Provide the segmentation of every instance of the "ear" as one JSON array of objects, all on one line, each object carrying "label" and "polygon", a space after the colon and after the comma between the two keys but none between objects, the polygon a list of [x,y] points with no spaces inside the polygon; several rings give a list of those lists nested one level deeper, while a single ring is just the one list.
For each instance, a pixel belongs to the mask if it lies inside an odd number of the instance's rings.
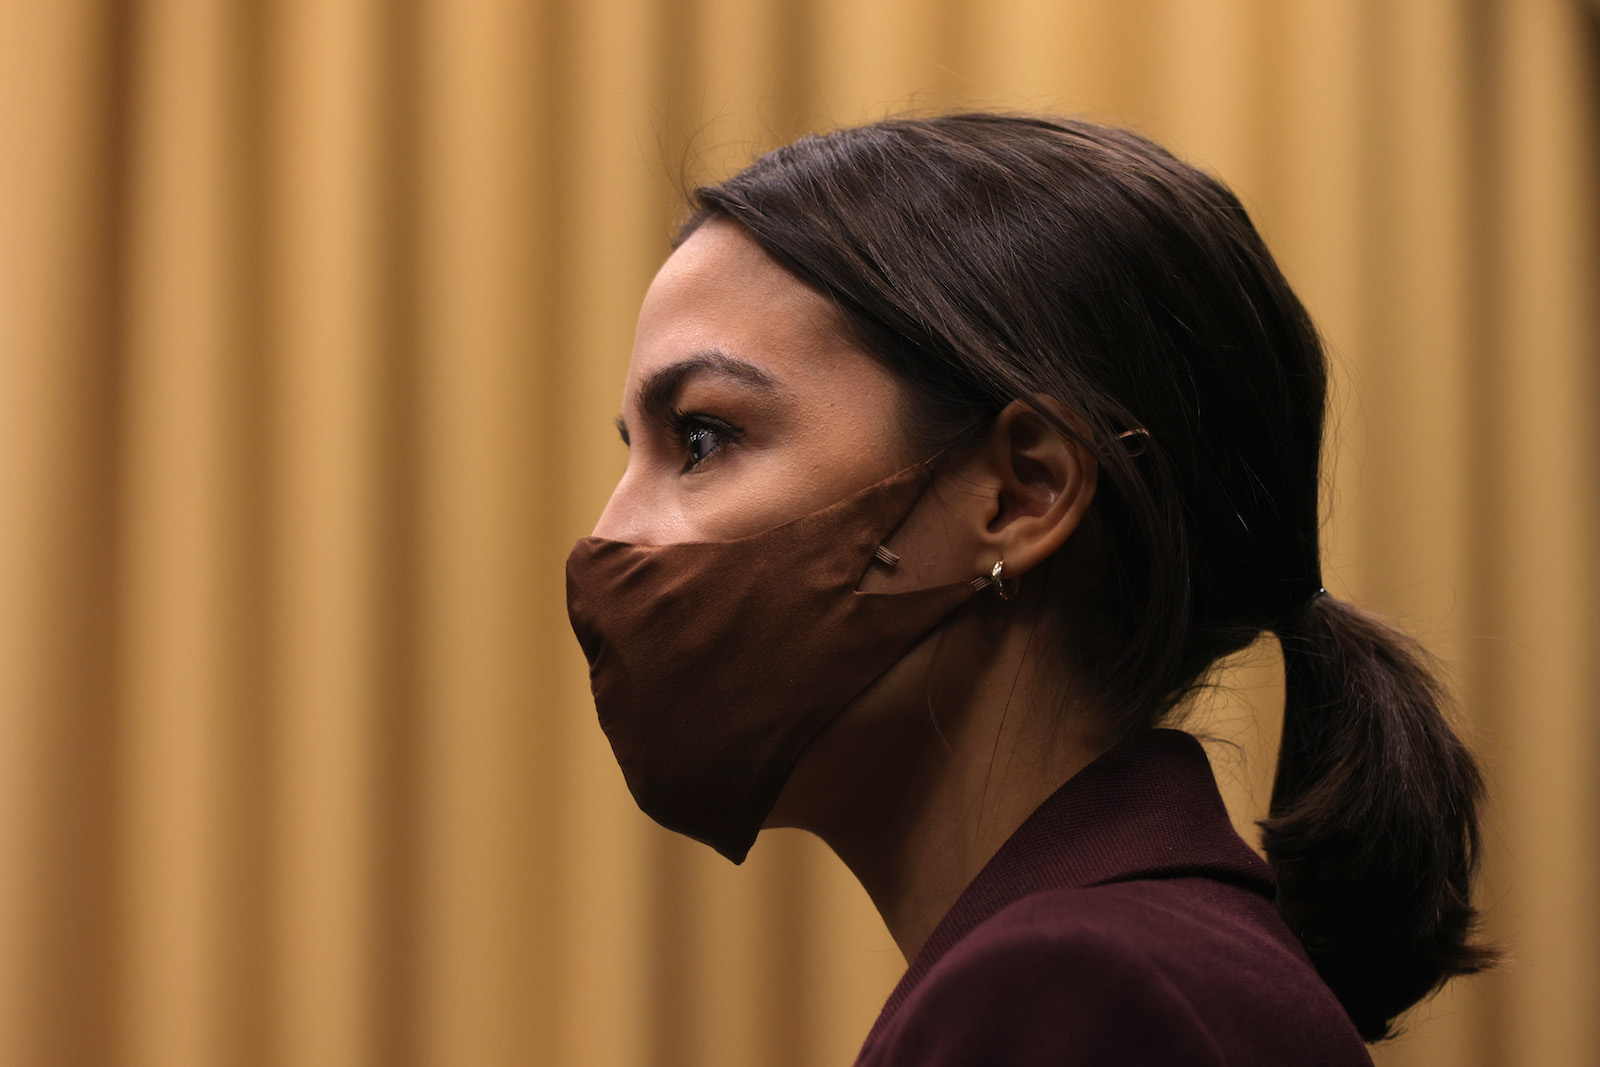
[{"label": "ear", "polygon": [[1097,487],[1098,462],[1090,449],[1040,414],[1041,408],[1074,425],[1080,422],[1055,398],[1037,396],[1012,402],[1000,412],[973,459],[981,469],[980,482],[993,490],[985,529],[980,535],[974,572],[987,575],[997,560],[1004,560],[1004,577],[1019,578],[1056,552],[1068,540],[1086,516]]}]

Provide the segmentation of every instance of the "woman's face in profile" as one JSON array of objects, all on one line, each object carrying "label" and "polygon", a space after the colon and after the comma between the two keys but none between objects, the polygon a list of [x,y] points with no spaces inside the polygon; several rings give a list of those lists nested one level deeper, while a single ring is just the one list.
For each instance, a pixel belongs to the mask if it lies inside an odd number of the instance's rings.
[{"label": "woman's face in profile", "polygon": [[[629,462],[593,532],[598,538],[644,545],[726,541],[755,534],[822,509],[928,458],[912,449],[903,427],[904,386],[883,364],[843,335],[833,304],[772,260],[741,227],[726,220],[703,224],[667,259],[643,299],[624,390],[621,425]],[[863,592],[890,593],[963,583],[989,571],[1002,541],[1052,552],[1072,530],[1092,494],[1092,467],[1035,418],[999,415],[991,432],[945,455],[928,487],[885,542],[900,558],[892,567],[868,566],[858,586]],[[909,772],[908,754],[943,742],[927,729],[926,700],[935,687],[957,701],[964,688],[978,685],[1006,627],[979,608],[929,632],[862,691],[804,751],[767,823],[815,828],[839,823]]]},{"label": "woman's face in profile", "polygon": [[643,299],[625,386],[620,429],[629,448],[628,465],[594,531],[597,537],[646,544],[725,540],[754,534],[830,504],[923,458],[910,454],[899,420],[901,389],[888,371],[842,336],[830,303],[778,265],[737,224],[715,219],[701,226],[666,260]]},{"label": "woman's face in profile", "polygon": [[[717,219],[701,226],[666,260],[642,301],[618,425],[630,449],[627,466],[593,532],[596,537],[647,545],[738,539],[818,511],[927,457],[912,452],[901,423],[902,388],[888,369],[841,334],[833,305],[774,261],[738,225]],[[875,724],[899,722],[898,709],[914,705],[928,674],[933,643],[926,640],[877,679],[825,735],[833,744],[812,744],[779,802],[772,825],[807,825],[810,815],[843,796],[841,763],[855,760],[877,768],[877,753],[905,751],[897,726],[886,733]],[[893,569],[870,567],[859,585],[864,591],[887,592],[969,580],[976,572],[972,529],[982,530],[985,505],[970,492],[944,491],[946,481],[965,486],[958,464],[951,463],[887,541],[903,558]],[[922,506],[935,496],[943,506]]]}]

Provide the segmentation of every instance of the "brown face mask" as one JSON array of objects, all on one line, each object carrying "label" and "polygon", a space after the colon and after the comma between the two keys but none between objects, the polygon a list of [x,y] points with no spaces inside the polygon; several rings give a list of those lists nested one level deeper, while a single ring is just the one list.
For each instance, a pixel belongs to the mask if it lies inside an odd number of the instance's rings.
[{"label": "brown face mask", "polygon": [[737,540],[645,546],[590,537],[580,540],[566,562],[569,618],[590,665],[591,684],[600,721],[639,808],[662,825],[708,844],[735,863],[742,862],[805,748],[847,705],[975,591],[970,581],[899,593],[861,593],[857,588],[885,539],[907,515],[932,478],[927,464],[918,464],[820,511],[764,532]]}]

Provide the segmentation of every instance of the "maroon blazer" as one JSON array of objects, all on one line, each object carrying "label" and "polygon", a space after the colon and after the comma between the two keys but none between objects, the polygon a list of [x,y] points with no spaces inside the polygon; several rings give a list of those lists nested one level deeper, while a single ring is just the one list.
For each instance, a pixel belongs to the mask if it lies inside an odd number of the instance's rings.
[{"label": "maroon blazer", "polygon": [[931,935],[888,1000],[861,1050],[856,1067],[1033,1067],[1037,1065],[1329,1065],[1371,1065],[1365,1045],[1273,905],[1275,886],[1270,869],[1233,830],[1203,748],[1186,733],[1159,729],[1118,745],[1074,776],[1029,817],[975,878]]}]

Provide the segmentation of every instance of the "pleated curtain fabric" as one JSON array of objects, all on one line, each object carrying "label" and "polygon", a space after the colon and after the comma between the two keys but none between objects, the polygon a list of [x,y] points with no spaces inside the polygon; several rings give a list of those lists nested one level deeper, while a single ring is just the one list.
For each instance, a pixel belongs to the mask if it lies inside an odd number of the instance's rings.
[{"label": "pleated curtain fabric", "polygon": [[[563,615],[562,559],[597,516],[625,459],[612,427],[638,299],[667,248],[681,188],[803,132],[900,111],[969,105],[1078,112],[1140,127],[1237,187],[1327,336],[1337,373],[1325,572],[1332,591],[1403,619],[1435,649],[1461,692],[1461,723],[1486,762],[1492,793],[1483,901],[1509,963],[1424,1005],[1380,1064],[1587,1065],[1600,1062],[1600,812],[1597,368],[1598,14],[1586,0],[401,0],[3,0],[0,30],[0,1064],[140,1067],[567,1064],[817,1067],[848,1062],[902,964],[862,892],[814,840],[768,833],[742,869],[653,827],[634,809],[592,715],[583,660]],[[1265,809],[1281,692],[1269,642],[1239,659],[1189,725],[1218,739],[1212,756],[1242,829]]]}]

